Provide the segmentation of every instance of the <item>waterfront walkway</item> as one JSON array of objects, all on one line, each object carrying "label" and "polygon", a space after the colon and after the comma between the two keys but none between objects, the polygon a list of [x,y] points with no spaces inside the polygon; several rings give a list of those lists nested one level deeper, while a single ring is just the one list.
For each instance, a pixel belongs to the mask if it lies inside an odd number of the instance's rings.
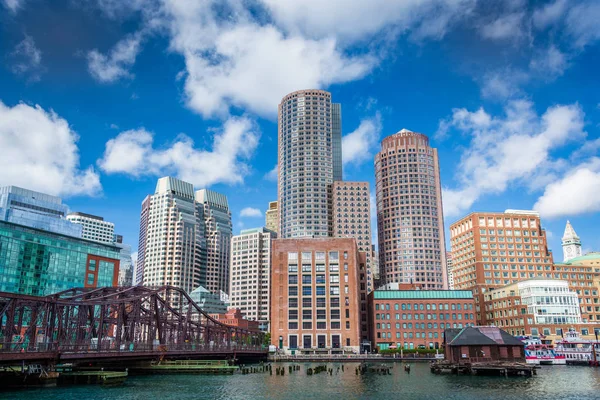
[{"label": "waterfront walkway", "polygon": [[269,361],[274,362],[298,362],[302,361],[309,362],[330,361],[335,362],[360,362],[364,361],[383,362],[428,362],[436,360],[435,355],[431,354],[407,354],[402,357],[398,354],[394,355],[368,354],[313,354],[291,355],[279,355],[271,354],[269,357]]}]

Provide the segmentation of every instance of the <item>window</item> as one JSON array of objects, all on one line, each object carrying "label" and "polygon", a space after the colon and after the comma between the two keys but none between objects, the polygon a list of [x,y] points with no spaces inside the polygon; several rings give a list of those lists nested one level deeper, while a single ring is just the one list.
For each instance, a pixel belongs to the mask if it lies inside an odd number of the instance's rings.
[{"label": "window", "polygon": [[288,310],[288,319],[292,320],[297,319],[298,319],[298,310]]},{"label": "window", "polygon": [[330,298],[330,307],[334,308],[335,307],[340,307],[340,299],[338,298]]},{"label": "window", "polygon": [[295,349],[298,347],[298,343],[297,336],[295,335],[290,335],[289,338],[289,348]]},{"label": "window", "polygon": [[[330,311],[330,315],[331,319],[340,319],[340,310],[338,309],[333,309],[331,310]],[[319,311],[321,310],[316,310]]]},{"label": "window", "polygon": [[296,298],[289,298],[289,307],[292,308],[297,308],[298,306],[298,299]]},{"label": "window", "polygon": [[330,275],[330,283],[339,283],[339,276],[337,275]]},{"label": "window", "polygon": [[302,272],[304,273],[308,273],[312,272],[312,265],[310,264],[302,264]]},{"label": "window", "polygon": [[297,273],[298,269],[298,268],[297,264],[290,264],[288,267],[288,272],[293,273]]},{"label": "window", "polygon": [[298,294],[298,287],[296,286],[292,286],[288,288],[289,296],[297,296]]},{"label": "window", "polygon": [[288,325],[288,329],[293,330],[297,330],[298,328],[298,322],[289,322]]},{"label": "window", "polygon": [[316,289],[316,295],[319,296],[325,296],[326,294],[326,290],[325,286],[317,286]]},{"label": "window", "polygon": [[298,276],[296,275],[289,275],[288,280],[289,278],[289,284],[298,284]]},{"label": "window", "polygon": [[309,310],[302,310],[302,316],[303,320],[308,320],[312,319],[312,310],[308,309]]},{"label": "window", "polygon": [[317,319],[320,320],[326,319],[326,310],[317,309]]},{"label": "window", "polygon": [[322,297],[318,297],[320,298],[317,298],[317,307],[326,307],[326,298]]},{"label": "window", "polygon": [[339,289],[339,287],[330,287],[330,295],[338,295],[340,294]]},{"label": "window", "polygon": [[312,288],[309,286],[303,286],[302,289],[302,295],[305,296],[311,296],[312,294]]},{"label": "window", "polygon": [[325,284],[326,282],[325,275],[323,274],[319,274],[321,275],[316,275],[316,283],[319,284]]},{"label": "window", "polygon": [[311,308],[312,306],[312,298],[308,297],[309,298],[303,298],[302,301],[302,307],[305,308]]}]

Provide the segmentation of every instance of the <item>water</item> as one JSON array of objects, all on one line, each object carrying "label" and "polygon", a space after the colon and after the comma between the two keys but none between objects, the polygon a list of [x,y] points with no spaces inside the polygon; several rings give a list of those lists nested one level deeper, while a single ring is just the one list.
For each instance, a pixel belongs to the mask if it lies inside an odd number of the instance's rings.
[{"label": "water", "polygon": [[286,366],[286,376],[279,376],[260,373],[245,375],[238,374],[222,376],[180,375],[146,376],[130,377],[123,386],[111,387],[87,385],[25,390],[10,392],[0,392],[0,399],[21,400],[110,400],[114,399],[125,400],[179,399],[184,400],[219,399],[288,399],[292,400],[315,399],[410,399],[475,399],[522,400],[575,399],[579,400],[600,399],[600,368],[568,366],[543,366],[535,377],[496,377],[441,375],[432,374],[425,363],[412,363],[411,374],[405,373],[401,364],[394,364],[392,376],[368,374],[361,376],[354,375],[357,364],[345,363],[345,372],[335,373],[339,364],[328,364],[335,369],[332,377],[324,373],[311,376],[306,376],[306,368],[318,364],[302,363],[301,370],[288,374],[287,363],[277,364]]}]

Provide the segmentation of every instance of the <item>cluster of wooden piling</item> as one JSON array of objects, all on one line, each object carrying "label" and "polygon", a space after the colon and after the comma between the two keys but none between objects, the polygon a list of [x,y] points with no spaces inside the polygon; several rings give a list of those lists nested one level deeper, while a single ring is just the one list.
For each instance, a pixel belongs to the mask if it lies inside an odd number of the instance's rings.
[{"label": "cluster of wooden piling", "polygon": [[431,372],[437,374],[448,373],[457,374],[486,375],[517,376],[531,376],[536,375],[536,365],[514,362],[503,362],[497,361],[477,363],[454,363],[447,360],[443,361],[432,363],[430,367]]},{"label": "cluster of wooden piling", "polygon": [[382,375],[392,375],[391,370],[391,366],[383,364],[379,365],[373,365],[365,363],[361,363],[360,365],[356,367],[355,372],[356,375],[363,375],[368,372],[377,374]]}]

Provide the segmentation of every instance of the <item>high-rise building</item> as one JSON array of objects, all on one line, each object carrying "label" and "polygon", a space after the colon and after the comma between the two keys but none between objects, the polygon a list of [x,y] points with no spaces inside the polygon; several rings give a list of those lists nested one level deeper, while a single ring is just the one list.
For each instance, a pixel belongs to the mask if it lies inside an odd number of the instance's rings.
[{"label": "high-rise building", "polygon": [[119,273],[119,249],[113,245],[95,242],[71,236],[4,221],[0,221],[0,292],[7,292],[39,296],[45,296],[76,287],[92,287],[117,286]]},{"label": "high-rise building", "polygon": [[454,277],[452,267],[453,269],[452,257],[452,253],[450,252],[446,252],[446,260],[447,270],[448,282],[448,286],[450,290],[454,290]]},{"label": "high-rise building", "polygon": [[134,276],[134,284],[136,285],[143,284],[143,278],[145,261],[147,232],[150,209],[151,200],[152,196],[148,195],[143,201],[141,207],[140,220],[140,224],[138,248],[138,254],[135,267]]},{"label": "high-rise building", "polygon": [[172,177],[165,177],[158,180],[155,193],[147,197],[142,204],[140,231],[140,247],[139,251],[143,273],[143,286],[149,286],[173,285],[189,292],[206,282],[206,247],[204,217],[204,206],[195,202],[193,185]]},{"label": "high-rise building", "polygon": [[195,196],[196,202],[200,204],[204,210],[204,218],[207,253],[206,272],[206,279],[205,288],[214,293],[222,291],[229,295],[229,279],[230,251],[232,232],[232,221],[227,199],[225,195],[207,189],[203,189],[196,192]]},{"label": "high-rise building", "polygon": [[537,277],[552,278],[553,262],[552,253],[548,250],[545,230],[541,226],[539,214],[533,211],[507,210],[503,213],[483,212],[472,213],[451,225],[450,230],[453,270],[454,289],[471,290],[475,298],[478,324],[486,324],[490,322],[484,308],[484,295],[487,291],[520,281]]},{"label": "high-rise building", "polygon": [[75,224],[80,224],[82,227],[82,238],[104,243],[111,243],[115,242],[114,237],[114,223],[106,221],[101,217],[80,212],[75,212],[67,215],[65,218]]},{"label": "high-rise building", "polygon": [[271,273],[271,338],[272,344],[287,352],[294,350],[303,353],[323,352],[340,353],[345,350],[358,352],[363,341],[368,341],[368,332],[367,309],[362,309],[361,305],[366,299],[366,254],[359,252],[354,238],[324,238],[314,239],[304,238],[302,239],[278,239],[273,241]]},{"label": "high-rise building", "polygon": [[[284,238],[315,237],[329,237],[333,228],[331,218],[331,185],[334,180],[334,171],[338,171],[341,179],[341,133],[341,109],[332,106],[330,93],[322,90],[301,90],[286,95],[279,104],[278,113],[278,164],[279,168],[278,179],[279,237]],[[340,151],[334,154],[334,148]]]},{"label": "high-rise building", "polygon": [[574,258],[582,256],[581,241],[577,235],[570,222],[571,221],[567,221],[563,237],[562,238],[563,258],[563,262],[567,262]]},{"label": "high-rise building", "polygon": [[231,250],[230,285],[230,303],[231,307],[240,309],[247,319],[259,322],[261,330],[267,331],[269,322],[270,306],[271,250],[272,239],[276,238],[276,233],[264,228],[242,230],[240,234],[232,237]]},{"label": "high-rise building", "polygon": [[68,208],[59,197],[54,196],[14,186],[8,186],[4,187],[0,187],[0,220],[51,232],[81,238],[82,236],[82,226],[67,220]]},{"label": "high-rise building", "polygon": [[383,139],[380,152],[375,156],[378,239],[380,276],[383,284],[392,282],[417,284],[426,289],[442,289],[447,287],[442,199],[437,149],[430,147],[428,136],[403,129],[397,133]]},{"label": "high-rise building", "polygon": [[331,103],[332,117],[332,140],[333,162],[333,181],[339,181],[343,180],[342,144],[342,127],[341,108],[341,104],[337,103]]},{"label": "high-rise building", "polygon": [[370,195],[368,182],[359,182],[335,181],[332,186],[333,220],[333,237],[352,238],[356,239],[359,251],[367,254],[368,277],[367,282],[367,288],[368,292],[373,291],[373,269],[371,239],[371,232]]},{"label": "high-rise building", "polygon": [[266,228],[271,231],[277,233],[278,231],[278,221],[279,217],[278,210],[278,201],[269,202],[269,207],[265,214],[266,224]]}]

